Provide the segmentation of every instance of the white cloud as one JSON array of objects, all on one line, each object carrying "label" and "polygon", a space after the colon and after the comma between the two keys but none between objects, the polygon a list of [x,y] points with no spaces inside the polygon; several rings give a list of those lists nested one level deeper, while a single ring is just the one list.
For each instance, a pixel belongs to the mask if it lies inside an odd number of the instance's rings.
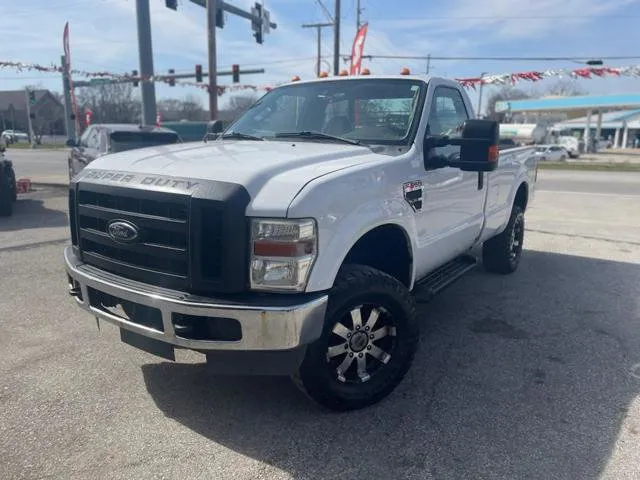
[{"label": "white cloud", "polygon": [[480,44],[501,40],[537,38],[542,34],[552,34],[557,37],[571,32],[568,27],[583,25],[600,15],[604,15],[619,11],[630,5],[640,3],[639,0],[552,0],[538,0],[534,2],[525,2],[513,0],[456,0],[441,15],[437,13],[432,16],[426,15],[422,18],[380,21],[379,27],[391,30],[405,30],[417,31],[422,30],[425,34],[433,36],[463,34],[479,34],[473,39]]}]

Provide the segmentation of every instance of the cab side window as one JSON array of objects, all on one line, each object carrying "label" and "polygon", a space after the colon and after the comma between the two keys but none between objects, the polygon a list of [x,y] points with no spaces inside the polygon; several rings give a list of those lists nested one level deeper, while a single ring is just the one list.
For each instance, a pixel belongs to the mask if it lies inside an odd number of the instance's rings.
[{"label": "cab side window", "polygon": [[[435,90],[430,110],[427,128],[427,135],[445,135],[451,137],[458,137],[461,135],[464,122],[470,118],[466,108],[462,96],[458,90],[448,87],[437,87]],[[449,156],[459,154],[460,147],[448,145],[448,146],[435,148],[435,155],[440,156]]]}]

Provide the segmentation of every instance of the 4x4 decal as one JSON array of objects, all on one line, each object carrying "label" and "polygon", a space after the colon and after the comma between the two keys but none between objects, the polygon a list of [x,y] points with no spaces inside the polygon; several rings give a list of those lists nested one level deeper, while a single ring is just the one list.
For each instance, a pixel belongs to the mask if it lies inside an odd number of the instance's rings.
[{"label": "4x4 decal", "polygon": [[419,211],[422,209],[423,199],[423,185],[421,180],[417,180],[409,182],[403,184],[403,193],[405,201],[411,206],[414,211]]}]

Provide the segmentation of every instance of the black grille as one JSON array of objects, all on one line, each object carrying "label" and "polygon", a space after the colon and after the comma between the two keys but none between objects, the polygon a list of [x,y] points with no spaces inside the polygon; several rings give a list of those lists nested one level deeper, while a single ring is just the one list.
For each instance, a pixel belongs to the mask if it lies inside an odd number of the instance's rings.
[{"label": "black grille", "polygon": [[[189,226],[188,202],[189,196],[110,187],[108,191],[102,191],[102,186],[81,184],[78,191],[77,219],[80,247],[85,262],[105,270],[130,278],[165,287],[185,289],[188,285],[189,269],[188,244],[189,238],[188,232]],[[108,224],[115,220],[124,220],[138,226],[139,236],[135,242],[128,244],[115,241],[108,235]]]},{"label": "black grille", "polygon": [[[237,293],[245,290],[247,283],[248,232],[245,211],[250,199],[248,193],[242,186],[226,182],[175,180],[176,185],[193,183],[199,187],[177,192],[141,187],[139,182],[137,188],[81,181],[73,186],[70,195],[70,214],[74,217],[71,222],[77,241],[76,253],[85,263],[119,276],[153,285],[195,294],[224,293]],[[116,220],[121,220],[137,226],[138,237],[129,243],[114,240],[108,233],[109,224]]]}]

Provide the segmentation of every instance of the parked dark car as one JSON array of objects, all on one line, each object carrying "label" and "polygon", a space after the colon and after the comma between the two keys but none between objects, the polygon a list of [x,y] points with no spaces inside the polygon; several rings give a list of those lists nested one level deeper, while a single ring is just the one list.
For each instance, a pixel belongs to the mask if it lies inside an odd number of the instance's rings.
[{"label": "parked dark car", "polygon": [[13,202],[15,202],[17,198],[17,191],[16,178],[12,162],[4,158],[4,153],[5,147],[0,144],[0,217],[12,216],[13,210]]},{"label": "parked dark car", "polygon": [[68,143],[72,148],[68,160],[70,178],[74,176],[95,159],[106,154],[147,147],[177,143],[181,141],[180,136],[172,130],[160,127],[150,126],[149,127],[131,124],[95,124],[88,127],[81,137],[78,144]]}]

